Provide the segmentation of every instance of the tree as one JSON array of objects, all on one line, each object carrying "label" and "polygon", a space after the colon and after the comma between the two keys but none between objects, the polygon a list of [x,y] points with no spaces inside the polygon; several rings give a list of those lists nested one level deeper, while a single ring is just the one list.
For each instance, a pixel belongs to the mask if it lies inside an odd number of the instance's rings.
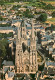
[{"label": "tree", "polygon": [[42,13],[39,18],[40,21],[45,22],[47,19],[47,14],[46,13]]},{"label": "tree", "polygon": [[1,17],[3,16],[0,16],[0,20],[1,22],[3,18]]},{"label": "tree", "polygon": [[25,10],[23,15],[26,16],[30,13],[29,9],[26,9],[26,12]]},{"label": "tree", "polygon": [[18,16],[20,15],[18,14],[22,14],[22,13],[20,10],[15,14]]},{"label": "tree", "polygon": [[39,71],[43,71],[44,67],[44,64],[43,64],[40,66],[39,64],[38,69]]},{"label": "tree", "polygon": [[18,8],[22,7],[20,6],[22,5],[13,5],[12,10],[18,10]]},{"label": "tree", "polygon": [[30,12],[28,8],[25,12],[24,10],[23,16],[30,18],[33,18],[33,13],[32,15],[31,10]]},{"label": "tree", "polygon": [[52,14],[52,17],[55,17],[55,10]]},{"label": "tree", "polygon": [[0,39],[4,38],[4,39],[8,37],[13,37],[13,32],[8,33],[10,34],[2,33],[0,33]]},{"label": "tree", "polygon": [[4,58],[6,54],[6,48],[8,43],[6,39],[2,40],[0,42],[0,56],[2,56]]},{"label": "tree", "polygon": [[55,7],[50,4],[46,5],[44,9],[54,9]]},{"label": "tree", "polygon": [[51,33],[53,30],[53,24],[51,24]]}]

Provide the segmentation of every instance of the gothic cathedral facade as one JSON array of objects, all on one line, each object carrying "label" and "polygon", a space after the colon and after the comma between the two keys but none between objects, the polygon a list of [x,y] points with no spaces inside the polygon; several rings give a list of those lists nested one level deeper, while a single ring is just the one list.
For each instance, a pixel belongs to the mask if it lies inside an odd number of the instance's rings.
[{"label": "gothic cathedral facade", "polygon": [[[18,28],[18,32],[16,42],[16,49],[15,60],[15,64],[17,72],[18,73],[35,73],[38,69],[37,55],[36,45],[37,47],[36,42],[36,38],[33,24],[33,20],[30,27],[26,26],[24,22],[19,24]],[[23,25],[22,26],[22,24],[23,24]]]}]

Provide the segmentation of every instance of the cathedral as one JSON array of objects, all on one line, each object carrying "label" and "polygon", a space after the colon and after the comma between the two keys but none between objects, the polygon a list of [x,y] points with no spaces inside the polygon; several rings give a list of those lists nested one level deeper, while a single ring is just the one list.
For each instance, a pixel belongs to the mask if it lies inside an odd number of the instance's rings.
[{"label": "cathedral", "polygon": [[15,64],[17,73],[36,73],[36,72],[38,69],[37,54],[37,52],[36,48],[37,44],[36,45],[37,42],[36,41],[37,37],[35,36],[34,23],[32,19],[30,25],[27,26],[27,24],[23,19],[22,22],[19,23],[18,28],[17,36],[16,43],[16,49],[15,60]]}]

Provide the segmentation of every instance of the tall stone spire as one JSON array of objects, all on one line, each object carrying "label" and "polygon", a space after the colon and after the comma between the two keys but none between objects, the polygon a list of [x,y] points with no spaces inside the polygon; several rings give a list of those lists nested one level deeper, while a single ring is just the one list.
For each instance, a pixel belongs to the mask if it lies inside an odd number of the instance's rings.
[{"label": "tall stone spire", "polygon": [[18,39],[20,42],[21,34],[20,24],[19,22],[18,29]]},{"label": "tall stone spire", "polygon": [[32,27],[32,38],[34,41],[34,28],[33,19],[31,23]]}]

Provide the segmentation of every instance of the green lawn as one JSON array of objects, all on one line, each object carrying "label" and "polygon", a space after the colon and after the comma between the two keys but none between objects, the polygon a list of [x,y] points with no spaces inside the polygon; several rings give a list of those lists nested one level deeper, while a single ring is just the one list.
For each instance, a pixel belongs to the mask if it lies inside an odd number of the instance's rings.
[{"label": "green lawn", "polygon": [[13,3],[3,3],[8,5],[11,4],[15,4]]},{"label": "green lawn", "polygon": [[51,10],[47,10],[52,12],[55,11],[55,9],[49,9]]},{"label": "green lawn", "polygon": [[55,22],[55,18],[50,18],[52,19],[48,19],[48,21]]},{"label": "green lawn", "polygon": [[50,23],[55,25],[55,18],[50,18],[52,19],[47,19],[46,23]]},{"label": "green lawn", "polygon": [[43,6],[44,5],[40,2],[36,2],[32,3],[34,2],[30,2],[25,4],[28,6],[34,6],[38,8],[42,8]]},{"label": "green lawn", "polygon": [[55,1],[43,1],[47,4],[50,4],[55,5]]}]

